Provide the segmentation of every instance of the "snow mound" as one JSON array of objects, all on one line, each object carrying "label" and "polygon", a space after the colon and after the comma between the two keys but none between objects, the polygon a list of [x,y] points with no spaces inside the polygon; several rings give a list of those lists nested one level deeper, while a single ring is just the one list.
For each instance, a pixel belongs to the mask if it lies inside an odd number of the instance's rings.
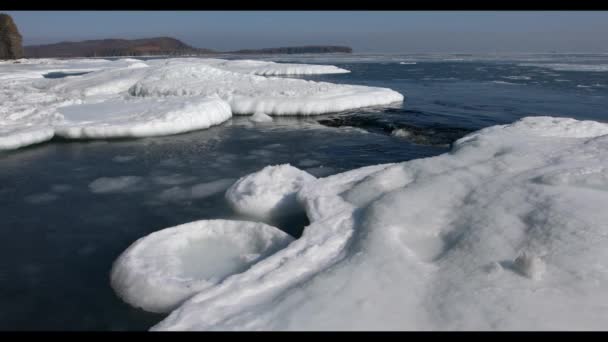
[{"label": "snow mound", "polygon": [[296,199],[296,193],[303,185],[316,179],[315,177],[304,171],[298,169],[288,164],[269,166],[259,171],[241,178],[232,185],[226,192],[226,198],[235,211],[243,214],[262,219],[270,217],[289,215],[296,212],[302,210]]},{"label": "snow mound", "polygon": [[[413,160],[401,163],[371,166],[306,182],[297,193],[297,199],[304,207],[311,223],[298,240],[243,272],[190,298],[151,330],[565,330],[603,330],[608,316],[604,306],[608,295],[608,239],[607,226],[608,180],[604,171],[608,166],[608,124],[552,117],[529,117],[511,124],[487,128],[459,139],[450,152],[436,157]],[[278,176],[251,183],[281,188]]]},{"label": "snow mound", "polygon": [[107,70],[102,70],[96,71],[80,76],[60,79],[55,82],[50,82],[49,92],[54,93],[61,93],[77,97],[82,97],[104,95],[112,95],[127,91],[130,87],[146,75],[148,71],[146,64],[140,63],[130,65],[140,65],[137,67],[129,67]]},{"label": "snow mound", "polygon": [[65,119],[55,127],[55,133],[60,136],[73,139],[82,138],[143,137],[169,135],[207,128],[221,123],[232,117],[228,104],[218,98],[194,97],[184,99],[180,98],[160,99],[153,98],[139,99],[122,99],[110,100],[99,103],[74,105],[62,107],[58,110]]},{"label": "snow mound", "polygon": [[212,287],[231,275],[245,271],[251,265],[288,245],[293,239],[285,233],[275,228],[262,223],[239,221],[217,220],[201,220],[158,231],[136,241],[116,260],[111,271],[111,286],[124,301],[135,307],[141,308],[147,311],[160,313],[169,312],[191,296],[204,289]]},{"label": "snow mound", "polygon": [[260,112],[257,112],[249,118],[251,121],[260,123],[263,122],[271,122],[273,121],[272,117],[271,117],[264,113]]},{"label": "snow mound", "polygon": [[216,95],[229,103],[234,114],[252,114],[256,112],[263,112],[270,115],[314,115],[370,106],[383,105],[403,101],[403,95],[386,88],[334,84],[323,82],[316,82],[297,79],[275,78],[244,74],[222,70],[218,68],[198,63],[180,63],[159,67],[132,86],[129,90],[129,95],[142,97],[157,96],[192,96],[197,95],[212,96]]}]

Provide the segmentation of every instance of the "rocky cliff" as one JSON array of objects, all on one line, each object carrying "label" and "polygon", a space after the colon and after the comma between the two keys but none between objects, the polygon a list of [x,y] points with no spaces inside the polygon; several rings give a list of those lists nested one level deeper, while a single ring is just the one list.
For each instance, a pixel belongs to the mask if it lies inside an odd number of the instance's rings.
[{"label": "rocky cliff", "polygon": [[0,13],[0,59],[18,59],[23,57],[22,38],[11,16],[6,14]]}]

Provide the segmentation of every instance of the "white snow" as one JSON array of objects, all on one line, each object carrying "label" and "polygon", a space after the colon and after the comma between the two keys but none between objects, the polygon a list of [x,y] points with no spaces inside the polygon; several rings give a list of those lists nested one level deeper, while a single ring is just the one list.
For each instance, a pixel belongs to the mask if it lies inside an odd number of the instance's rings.
[{"label": "white snow", "polygon": [[226,198],[228,202],[236,212],[257,218],[262,219],[270,217],[287,215],[299,211],[303,210],[296,200],[296,192],[300,190],[303,185],[316,179],[315,177],[288,164],[269,166],[257,172],[241,178],[232,185],[226,192]]},{"label": "white snow", "polygon": [[217,98],[197,97],[188,98],[152,99],[123,99],[109,100],[99,103],[67,106],[59,108],[58,112],[63,115],[65,120],[55,125],[55,134],[68,138],[103,138],[126,137],[143,137],[169,135],[207,128],[221,123],[227,120],[232,116],[229,106],[223,101]]},{"label": "white snow", "polygon": [[191,96],[195,95],[218,96],[230,104],[233,114],[251,114],[261,112],[271,115],[315,115],[369,106],[386,105],[403,100],[403,95],[386,88],[334,84],[296,79],[256,76],[227,71],[199,63],[180,63],[162,66],[139,81],[129,89],[129,95],[146,97],[155,96]]},{"label": "white snow", "polygon": [[276,228],[260,223],[241,221],[215,220],[204,220],[189,223],[158,231],[136,241],[115,261],[111,273],[111,286],[123,300],[133,306],[152,312],[169,312],[193,295],[220,282],[230,276],[245,271],[249,266],[286,246],[294,239]]},{"label": "white snow", "polygon": [[[232,113],[241,114],[266,113],[255,116],[251,119],[258,122],[269,121],[268,115],[311,115],[369,106],[383,105],[404,100],[402,95],[389,89],[359,86],[342,85],[293,79],[259,76],[257,75],[304,75],[324,73],[344,73],[349,71],[329,65],[286,64],[263,61],[181,58],[144,61],[126,58],[114,61],[99,59],[40,59],[0,62],[0,150],[14,149],[50,140],[56,135],[66,138],[101,138],[154,136],[172,134],[207,128],[227,120]],[[85,74],[53,79],[43,78],[48,73],[72,73],[89,72]],[[152,95],[162,97],[171,95],[176,98],[141,98]]]},{"label": "white snow", "polygon": [[333,74],[348,73],[351,71],[331,65],[297,64],[285,63],[276,63],[271,61],[251,60],[230,60],[210,58],[209,59],[195,58],[172,58],[163,64],[171,64],[193,63],[209,65],[219,69],[246,74],[266,76],[289,76],[304,75],[327,74]]},{"label": "white snow", "polygon": [[[305,209],[311,223],[300,238],[275,254],[254,264],[246,271],[206,288],[185,302],[151,330],[545,330],[603,330],[608,316],[608,233],[606,204],[608,200],[608,124],[562,118],[529,117],[508,125],[489,127],[458,140],[450,152],[439,156],[400,163],[371,166],[305,182],[297,192],[297,199]],[[261,177],[271,169],[251,175],[246,183],[258,185],[254,191],[269,190],[269,196],[249,195],[248,208],[264,207],[283,187],[292,192],[292,182],[283,183],[279,177]]]},{"label": "white snow", "polygon": [[54,130],[52,127],[43,125],[39,126],[34,125],[28,126],[27,124],[21,125],[12,124],[14,125],[0,125],[0,150],[6,150],[15,149],[34,144],[50,140],[54,135]]}]

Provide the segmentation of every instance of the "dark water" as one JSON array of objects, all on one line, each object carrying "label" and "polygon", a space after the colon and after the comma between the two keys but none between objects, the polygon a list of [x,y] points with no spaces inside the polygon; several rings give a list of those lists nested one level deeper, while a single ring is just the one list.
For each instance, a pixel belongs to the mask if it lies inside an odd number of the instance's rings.
[{"label": "dark water", "polygon": [[[224,179],[235,179],[271,164],[289,163],[319,176],[332,174],[363,166],[432,156],[448,151],[451,142],[470,131],[491,125],[511,122],[521,117],[532,115],[562,116],[608,121],[607,72],[556,71],[546,68],[516,65],[521,62],[495,61],[431,61],[403,65],[393,61],[330,63],[353,71],[349,74],[306,77],[315,80],[389,87],[406,95],[405,104],[386,108],[372,108],[303,119],[281,118],[269,124],[253,124],[243,117],[237,117],[222,125],[206,130],[176,136],[130,140],[70,142],[58,140],[24,149],[0,154],[0,303],[0,330],[145,330],[162,319],[162,315],[150,314],[131,308],[116,297],[109,285],[109,272],[116,257],[135,240],[159,229],[200,219],[227,218],[245,219],[234,214],[226,204],[222,191],[213,194],[194,196],[185,195],[192,186]],[[94,193],[88,185],[99,177],[140,176],[137,186],[118,193]],[[270,222],[297,237],[307,221],[301,216]],[[391,135],[397,128],[411,133],[401,138]]]},{"label": "dark water", "polygon": [[69,77],[74,76],[78,76],[90,73],[88,72],[74,72],[70,73],[62,72],[51,72],[43,75],[44,78],[53,79]]}]

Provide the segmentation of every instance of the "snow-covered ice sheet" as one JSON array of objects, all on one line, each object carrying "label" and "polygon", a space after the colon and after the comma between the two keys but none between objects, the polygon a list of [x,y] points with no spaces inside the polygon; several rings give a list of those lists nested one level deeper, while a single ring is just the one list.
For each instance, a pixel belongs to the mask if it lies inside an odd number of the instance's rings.
[{"label": "snow-covered ice sheet", "polygon": [[46,141],[50,140],[54,135],[54,130],[51,126],[43,125],[24,125],[14,124],[12,125],[0,125],[0,150],[11,150]]},{"label": "snow-covered ice sheet", "polygon": [[528,117],[509,125],[488,127],[458,140],[450,152],[439,156],[400,163],[370,166],[305,183],[296,195],[311,221],[300,238],[285,248],[253,265],[246,271],[207,288],[187,301],[152,330],[409,330],[568,330],[605,329],[608,298],[608,211],[608,124],[563,118]]},{"label": "snow-covered ice sheet", "polygon": [[266,76],[290,76],[305,75],[349,73],[351,71],[331,65],[300,64],[282,63],[276,63],[271,61],[249,60],[232,60],[209,58],[204,59],[200,58],[177,58],[171,59],[166,62],[156,62],[156,64],[180,64],[186,62],[209,65],[224,70],[247,74]]},{"label": "snow-covered ice sheet", "polygon": [[57,110],[63,115],[64,120],[55,126],[55,134],[68,138],[103,138],[160,136],[181,133],[210,127],[221,123],[233,116],[227,103],[217,98],[199,97],[157,99],[156,98],[136,99],[119,99],[90,104],[82,104],[62,107]]},{"label": "snow-covered ice sheet", "polygon": [[382,105],[403,101],[403,95],[387,88],[347,85],[291,79],[250,75],[227,71],[199,63],[178,63],[159,67],[138,82],[129,89],[129,94],[133,96],[149,97],[154,96],[189,96],[198,95],[211,96],[216,95],[229,103],[234,114],[251,114],[262,112],[271,115],[315,115],[363,107]]},{"label": "snow-covered ice sheet", "polygon": [[118,295],[127,303],[151,312],[169,312],[191,296],[217,283],[230,276],[244,271],[258,260],[266,257],[288,245],[294,239],[277,228],[261,223],[242,221],[216,220],[202,220],[160,230],[136,241],[115,261],[111,273],[111,285]]},{"label": "snow-covered ice sheet", "polygon": [[[284,64],[263,61],[181,58],[144,61],[126,58],[113,61],[101,59],[26,59],[0,63],[0,149],[14,149],[49,140],[56,135],[72,138],[140,137],[173,134],[210,127],[228,119],[233,114],[252,114],[259,112],[274,115],[311,115],[403,101],[402,95],[389,89],[359,86],[341,85],[292,79],[259,76],[255,75],[303,75],[325,73],[343,73],[349,71],[328,65]],[[43,78],[46,73],[89,72],[85,74],[55,79]],[[267,116],[257,115],[252,120],[269,121]],[[175,98],[144,98],[140,97],[167,97],[170,94]]]}]

